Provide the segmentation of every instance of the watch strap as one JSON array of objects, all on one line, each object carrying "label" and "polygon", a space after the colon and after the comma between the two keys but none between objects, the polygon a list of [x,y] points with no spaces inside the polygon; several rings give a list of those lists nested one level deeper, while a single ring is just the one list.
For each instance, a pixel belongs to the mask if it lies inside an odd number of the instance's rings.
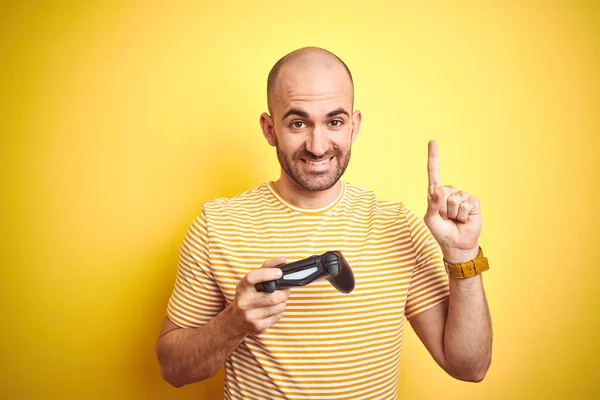
[{"label": "watch strap", "polygon": [[464,262],[453,264],[448,263],[444,260],[445,267],[448,274],[451,278],[462,279],[471,277],[481,273],[489,269],[489,264],[487,258],[483,256],[483,252],[480,246],[478,255],[474,259]]}]

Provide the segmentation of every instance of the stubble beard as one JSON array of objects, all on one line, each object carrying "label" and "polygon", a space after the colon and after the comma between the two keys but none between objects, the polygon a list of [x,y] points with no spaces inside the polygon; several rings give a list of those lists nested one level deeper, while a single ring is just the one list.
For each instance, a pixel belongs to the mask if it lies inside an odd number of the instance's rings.
[{"label": "stubble beard", "polygon": [[[345,155],[337,148],[331,148],[322,157],[317,157],[313,154],[305,150],[300,150],[294,153],[290,159],[280,148],[276,138],[276,149],[278,160],[282,168],[291,179],[304,189],[312,192],[328,190],[336,184],[343,174],[348,166],[351,154],[351,147]],[[300,163],[303,163],[302,158],[311,161],[319,159],[327,159],[333,157],[331,161],[335,164],[332,172],[330,171],[306,174],[301,171]]]}]

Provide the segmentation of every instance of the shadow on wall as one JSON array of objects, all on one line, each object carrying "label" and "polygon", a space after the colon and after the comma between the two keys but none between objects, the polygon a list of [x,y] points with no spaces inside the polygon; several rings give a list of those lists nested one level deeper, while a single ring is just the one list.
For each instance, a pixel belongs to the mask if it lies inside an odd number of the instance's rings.
[{"label": "shadow on wall", "polygon": [[[152,279],[143,279],[145,297],[138,312],[139,317],[135,323],[139,325],[134,331],[142,333],[132,341],[136,346],[133,359],[123,361],[128,363],[126,376],[134,376],[136,380],[132,385],[140,390],[140,398],[149,399],[167,398],[172,399],[217,399],[223,397],[223,368],[218,372],[216,376],[206,381],[177,389],[162,380],[155,352],[156,341],[165,316],[166,306],[174,284],[180,245],[187,228],[204,203],[218,197],[230,197],[241,192],[255,187],[270,177],[260,176],[253,163],[251,166],[240,161],[248,158],[248,150],[238,143],[228,143],[225,139],[212,143],[215,162],[198,169],[190,195],[197,197],[194,210],[176,211],[174,215],[194,215],[192,219],[181,222],[184,229],[165,233],[165,239],[140,257],[143,261],[143,270],[153,271]],[[216,131],[214,137],[222,137]]]}]

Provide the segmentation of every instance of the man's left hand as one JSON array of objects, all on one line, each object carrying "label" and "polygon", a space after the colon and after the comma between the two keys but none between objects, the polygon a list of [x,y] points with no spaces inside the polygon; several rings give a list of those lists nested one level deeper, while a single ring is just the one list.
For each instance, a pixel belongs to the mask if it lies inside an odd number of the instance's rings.
[{"label": "man's left hand", "polygon": [[475,197],[471,196],[465,191],[460,191],[452,186],[441,186],[437,144],[433,139],[428,145],[428,178],[429,182],[428,197],[428,209],[423,220],[440,246],[447,262],[452,263],[464,262],[475,258],[479,252],[478,240],[482,227],[482,221],[479,200]]}]

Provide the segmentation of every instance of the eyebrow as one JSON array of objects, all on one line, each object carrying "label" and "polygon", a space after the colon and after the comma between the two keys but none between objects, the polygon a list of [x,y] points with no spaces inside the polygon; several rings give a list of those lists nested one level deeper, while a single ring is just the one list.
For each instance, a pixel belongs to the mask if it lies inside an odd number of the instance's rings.
[{"label": "eyebrow", "polygon": [[[289,110],[283,115],[282,120],[285,120],[288,116],[292,115],[296,115],[300,117],[307,118],[309,117],[308,113],[300,109],[294,108],[292,108]],[[327,118],[330,118],[337,115],[343,114],[349,117],[349,113],[347,111],[340,107],[332,111],[327,114]]]},{"label": "eyebrow", "polygon": [[329,118],[337,115],[344,114],[348,117],[349,117],[349,113],[341,107],[327,114],[328,119]]},{"label": "eyebrow", "polygon": [[289,110],[283,115],[282,120],[285,120],[288,116],[292,115],[296,115],[304,118],[308,118],[308,113],[302,110],[296,108],[292,108]]}]

